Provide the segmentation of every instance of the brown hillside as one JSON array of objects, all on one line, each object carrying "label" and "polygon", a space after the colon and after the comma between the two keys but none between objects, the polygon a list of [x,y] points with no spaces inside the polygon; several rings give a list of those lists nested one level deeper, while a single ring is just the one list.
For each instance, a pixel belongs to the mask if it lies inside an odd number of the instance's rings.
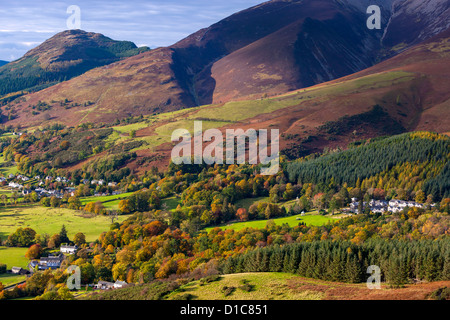
[{"label": "brown hillside", "polygon": [[[279,94],[346,76],[374,65],[380,56],[388,57],[390,47],[381,48],[382,40],[400,28],[397,17],[387,24],[391,0],[378,0],[374,2],[384,5],[383,14],[386,30],[369,30],[365,27],[367,15],[358,1],[350,0],[341,1],[329,0],[273,0],[237,13],[180,41],[169,48],[162,48],[91,70],[78,77],[26,97],[26,101],[15,104],[12,113],[17,118],[10,123],[29,126],[47,123],[49,118],[72,125],[82,122],[108,122],[131,115],[158,113],[200,105]],[[419,20],[423,15],[422,26],[426,23],[433,24],[430,19],[429,7],[415,12]],[[52,106],[49,111],[37,114],[31,110],[41,100]],[[448,14],[444,6],[436,6],[432,12],[442,21]],[[440,30],[442,26],[438,28],[427,27],[421,38],[427,39]],[[394,13],[406,11],[414,2],[398,3]],[[404,50],[414,42],[405,35],[400,49]],[[61,106],[60,101],[70,100],[70,106]],[[398,40],[391,43],[398,46]],[[48,52],[55,50],[49,47]],[[439,4],[444,0],[436,0]]]},{"label": "brown hillside", "polygon": [[[287,94],[269,98],[275,105],[290,99],[297,98],[291,105],[273,112],[260,114],[221,128],[223,133],[226,128],[261,129],[279,128],[281,133],[280,149],[289,157],[296,157],[316,152],[320,152],[325,148],[345,147],[349,143],[353,141],[408,131],[423,130],[445,133],[450,131],[450,83],[448,75],[450,71],[450,32],[447,31],[436,37],[378,65],[353,75]],[[167,166],[172,146],[167,140],[154,150],[138,150],[139,158],[154,154],[165,155],[165,159],[150,163],[145,166],[135,167],[136,170],[148,170],[154,165],[161,167]],[[183,120],[189,117],[194,119],[197,111],[191,111],[179,118],[175,117],[171,121]],[[155,127],[143,129],[138,133],[149,132],[160,124],[156,124]],[[206,107],[210,109],[227,107],[219,104]],[[375,104],[381,108],[381,112],[374,111]]]},{"label": "brown hillside", "polygon": [[[126,117],[130,115],[149,114],[157,112],[174,110],[187,106],[194,106],[193,102],[180,86],[170,66],[173,52],[167,48],[159,48],[112,64],[94,69],[72,80],[63,82],[34,94],[26,95],[25,102],[21,102],[14,106],[17,111],[17,118],[9,123],[30,126],[37,125],[48,122],[48,118],[71,125],[76,125],[82,122],[111,122],[118,118]],[[32,116],[32,107],[40,101],[45,101],[52,105],[51,110]],[[80,104],[69,109],[60,106],[60,102],[67,98],[72,103]],[[91,101],[92,105],[87,106],[83,105]]]}]

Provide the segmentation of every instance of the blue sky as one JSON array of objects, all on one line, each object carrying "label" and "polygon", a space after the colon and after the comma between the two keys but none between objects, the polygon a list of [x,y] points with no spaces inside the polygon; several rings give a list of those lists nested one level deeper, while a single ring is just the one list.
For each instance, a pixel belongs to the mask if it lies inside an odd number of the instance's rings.
[{"label": "blue sky", "polygon": [[58,1],[42,0],[0,0],[0,60],[12,61],[19,58],[30,49],[38,45],[55,34],[67,29],[67,19],[71,16],[67,12],[67,8],[71,5],[78,5],[81,10],[81,29],[88,31],[101,33],[115,40],[131,40],[139,46],[146,45],[152,47],[165,46],[170,45],[192,33],[200,29],[208,26],[236,12],[258,4],[264,2],[264,0],[160,0],[136,0],[130,1],[106,0],[81,0]]}]

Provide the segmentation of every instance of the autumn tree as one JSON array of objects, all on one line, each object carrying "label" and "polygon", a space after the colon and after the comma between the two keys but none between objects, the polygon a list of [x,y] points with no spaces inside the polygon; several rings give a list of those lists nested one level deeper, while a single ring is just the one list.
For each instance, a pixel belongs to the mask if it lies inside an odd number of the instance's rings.
[{"label": "autumn tree", "polygon": [[86,243],[86,238],[84,233],[80,232],[79,232],[74,235],[73,242],[78,246],[80,246]]},{"label": "autumn tree", "polygon": [[249,215],[246,209],[244,208],[239,208],[236,213],[236,217],[241,221],[248,221]]},{"label": "autumn tree", "polygon": [[28,228],[19,228],[13,233],[9,235],[7,241],[7,245],[12,246],[27,247],[31,246],[34,242],[35,236],[36,236],[36,232],[32,229],[27,227]]},{"label": "autumn tree", "polygon": [[63,140],[60,144],[60,149],[63,150],[67,150],[70,146],[70,142],[66,140]]},{"label": "autumn tree", "polygon": [[119,211],[125,214],[127,214],[131,212],[133,208],[132,209],[131,201],[128,199],[122,199],[124,200],[120,200],[118,205]]},{"label": "autumn tree", "polygon": [[61,245],[61,241],[60,236],[59,234],[54,234],[49,240],[47,246],[51,249],[59,247]]},{"label": "autumn tree", "polygon": [[81,202],[79,198],[75,196],[70,196],[68,200],[68,205],[69,209],[73,209],[77,210],[82,206]]},{"label": "autumn tree", "polygon": [[30,260],[37,259],[39,258],[43,251],[41,246],[38,244],[33,244],[33,245],[29,247],[29,248],[25,254],[25,257]]},{"label": "autumn tree", "polygon": [[323,193],[317,193],[313,198],[313,204],[316,209],[321,210],[325,208],[326,200],[326,195]]}]

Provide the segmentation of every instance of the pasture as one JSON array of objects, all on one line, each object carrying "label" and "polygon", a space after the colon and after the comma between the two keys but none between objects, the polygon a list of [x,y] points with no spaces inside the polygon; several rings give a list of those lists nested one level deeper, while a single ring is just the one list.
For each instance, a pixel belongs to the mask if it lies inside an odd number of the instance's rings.
[{"label": "pasture", "polygon": [[[96,240],[101,233],[108,230],[111,224],[111,219],[107,216],[103,216],[87,215],[83,212],[64,208],[48,208],[37,205],[31,205],[27,206],[0,208],[0,236],[3,240],[11,233],[20,227],[24,228],[29,227],[35,230],[38,234],[42,235],[46,234],[51,235],[58,233],[64,224],[66,228],[70,239],[77,233],[80,232],[85,233],[87,242]],[[118,216],[117,222],[123,222],[128,216]]]}]

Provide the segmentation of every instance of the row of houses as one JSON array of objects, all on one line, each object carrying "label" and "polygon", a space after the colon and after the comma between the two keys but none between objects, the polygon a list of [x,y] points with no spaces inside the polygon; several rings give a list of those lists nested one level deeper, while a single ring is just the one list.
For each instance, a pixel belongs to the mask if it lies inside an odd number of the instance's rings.
[{"label": "row of houses", "polygon": [[[49,197],[54,196],[58,198],[62,198],[63,197],[63,193],[59,192],[61,191],[53,190],[47,190],[43,188],[39,187],[34,190],[39,196],[45,196]],[[28,192],[33,192],[30,190],[25,190],[21,193]]]},{"label": "row of houses", "polygon": [[[417,207],[415,208],[425,209],[425,205],[421,203],[418,203],[414,201],[408,201],[393,199],[389,201],[383,200],[377,200],[371,199],[367,205],[367,202],[363,202],[363,208],[365,209],[368,204],[371,211],[375,213],[385,213],[387,212],[396,213],[401,211],[408,207],[409,208]],[[350,205],[350,211],[356,214],[358,214],[359,203],[356,198],[352,198],[352,201]],[[435,207],[435,204],[432,204],[431,207]]]},{"label": "row of houses", "polygon": [[[37,270],[57,269],[61,267],[61,265],[65,258],[65,254],[75,254],[78,249],[76,245],[72,246],[65,244],[60,246],[60,255],[53,255],[46,257],[42,257],[38,260],[32,260],[29,265],[30,269],[35,270],[37,266]],[[116,282],[100,281],[94,286],[96,289],[103,290],[107,290],[121,288],[125,287],[128,284],[124,281],[117,280]],[[31,273],[28,270],[17,267],[12,267],[12,273],[21,274],[27,274]]]},{"label": "row of houses", "polygon": [[[21,175],[9,174],[8,179],[15,179],[16,181],[11,181],[9,182],[8,186],[12,188],[18,189],[22,189],[24,187],[18,181],[19,180],[26,182],[31,178]],[[65,177],[58,177],[54,178],[50,176],[46,176],[43,180],[49,181],[53,181],[65,183],[71,182]],[[87,179],[83,179],[82,182],[84,184],[100,185],[104,185],[107,183],[103,179],[97,180],[95,179],[91,181]],[[106,186],[113,187],[117,187],[119,183],[115,182],[108,182]],[[37,180],[41,180],[38,185],[41,186],[45,183],[42,181],[40,176],[35,176],[34,179]],[[7,178],[0,176],[0,182],[6,182]],[[76,189],[72,187],[73,191]],[[68,189],[70,188],[65,188]]]},{"label": "row of houses", "polygon": [[[41,176],[38,175],[33,178],[37,180],[53,181],[67,183],[71,181],[67,178],[63,176],[51,177],[53,176],[47,176],[41,180]],[[23,181],[27,181],[31,180],[31,178],[24,175],[18,174],[19,175],[9,174],[7,178],[2,176],[1,178],[0,176],[0,182],[5,181],[8,179],[14,179]],[[106,181],[102,179],[92,179],[94,180],[83,179],[81,182],[84,184],[102,185],[106,185]],[[113,182],[108,182],[107,185],[113,187],[117,186],[118,184],[117,182],[111,181]]]}]

